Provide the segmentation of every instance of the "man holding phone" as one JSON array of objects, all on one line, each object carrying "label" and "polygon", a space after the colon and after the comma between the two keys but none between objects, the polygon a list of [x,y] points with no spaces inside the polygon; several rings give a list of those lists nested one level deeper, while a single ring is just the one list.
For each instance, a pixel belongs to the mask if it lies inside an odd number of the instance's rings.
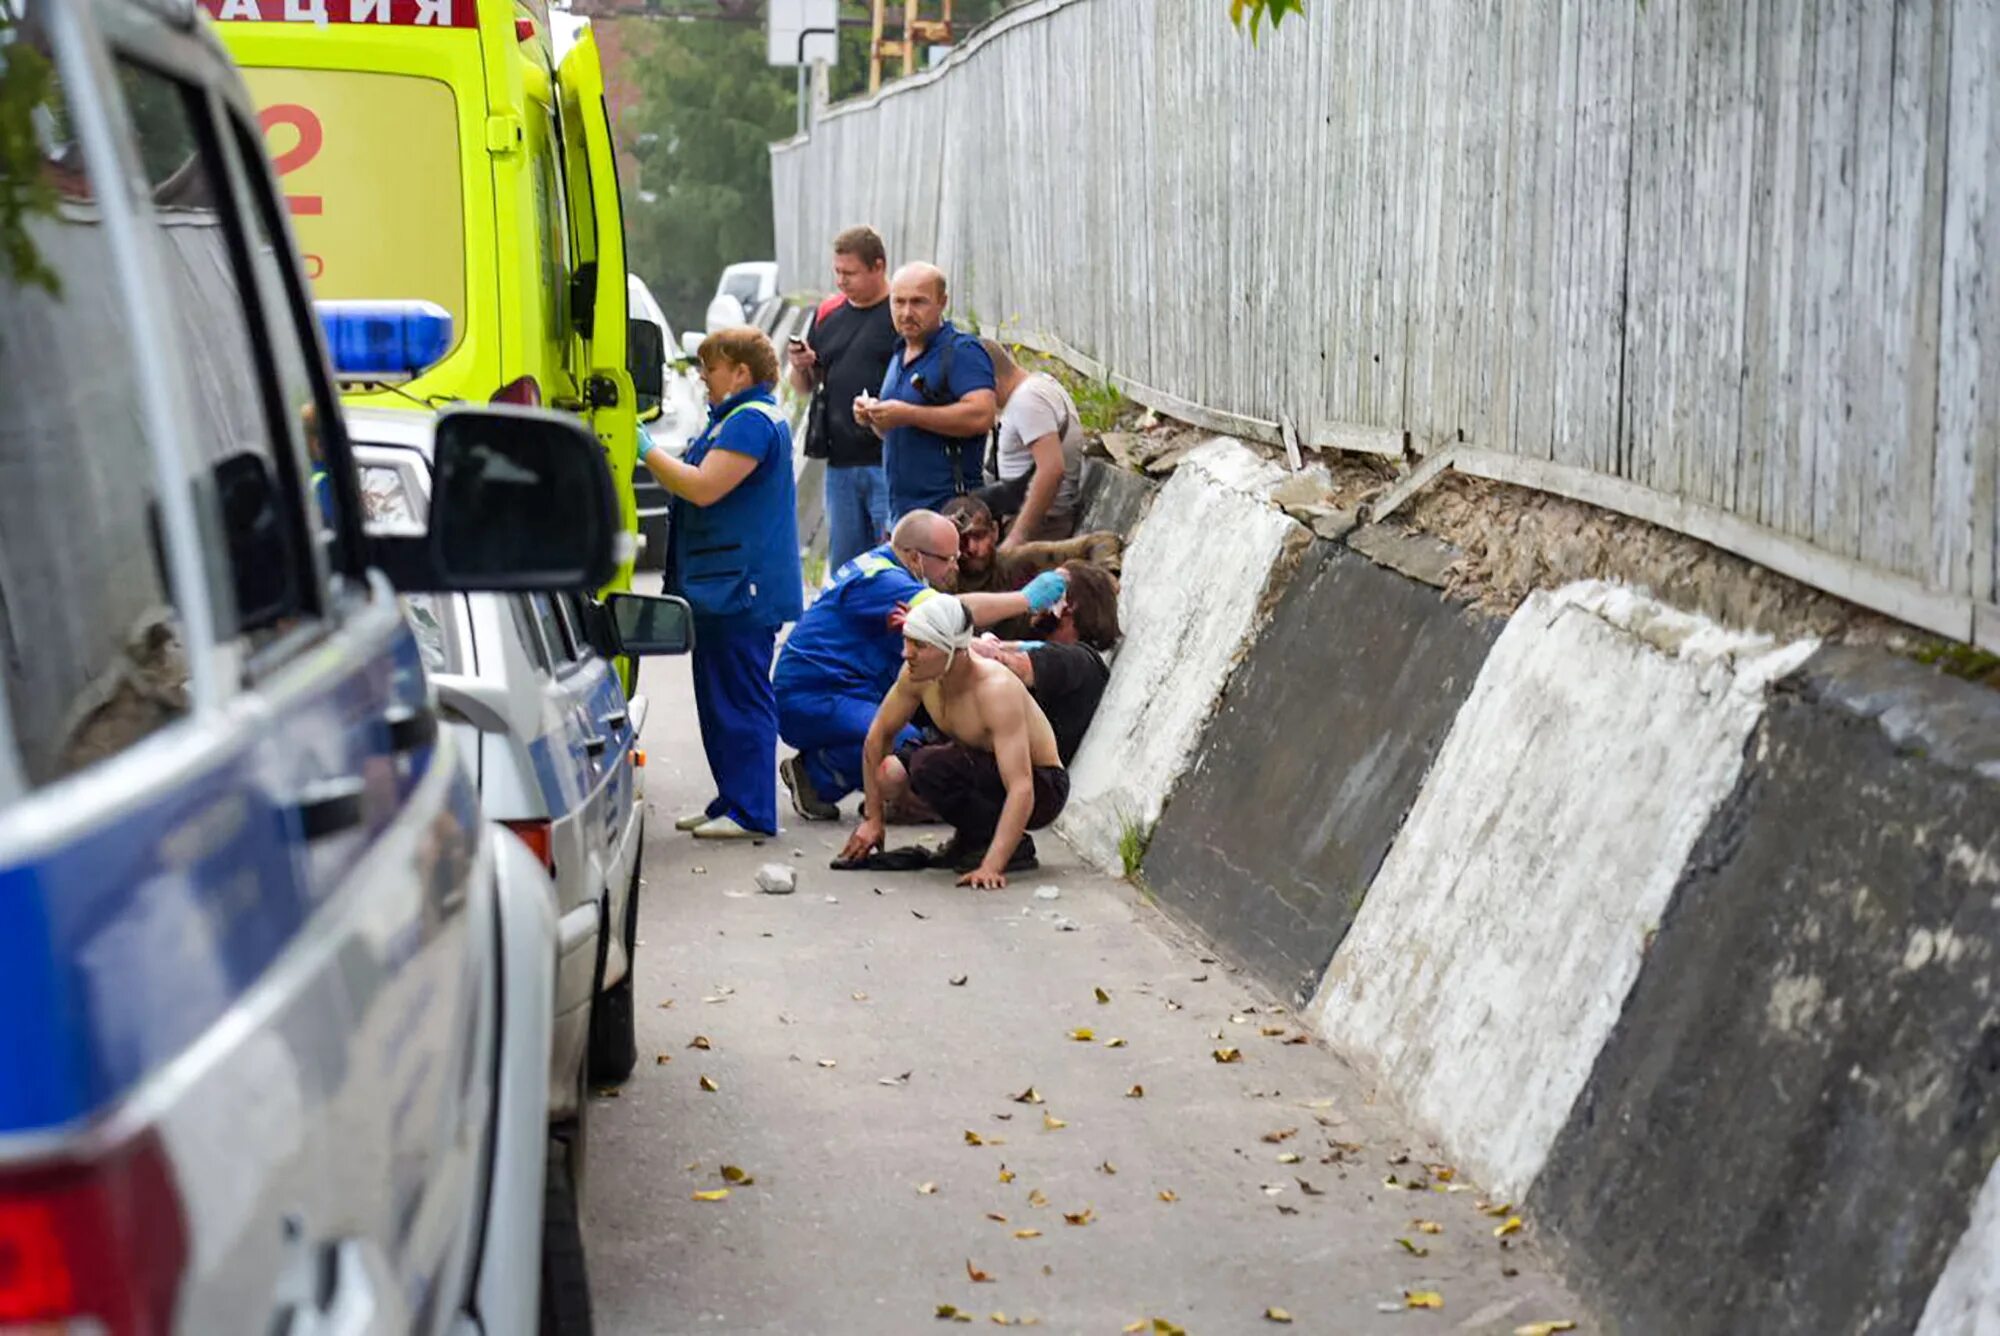
[{"label": "man holding phone", "polygon": [[811,396],[805,446],[807,457],[826,459],[825,508],[828,524],[828,570],[836,570],[884,540],[891,520],[881,438],[850,411],[856,396],[879,389],[899,339],[891,317],[885,246],[873,228],[858,225],[840,232],[833,241],[833,271],[838,293],[820,305],[807,338],[788,341],[789,378],[796,392]]}]

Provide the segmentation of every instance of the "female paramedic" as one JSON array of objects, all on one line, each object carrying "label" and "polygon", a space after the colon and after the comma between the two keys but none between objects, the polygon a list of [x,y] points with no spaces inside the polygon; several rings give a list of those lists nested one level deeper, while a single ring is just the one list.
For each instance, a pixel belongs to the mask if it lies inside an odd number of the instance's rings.
[{"label": "female paramedic", "polygon": [[639,458],[673,497],[665,588],[686,598],[695,616],[696,635],[692,665],[702,743],[719,794],[705,811],[681,818],[676,827],[703,839],[740,839],[776,834],[777,711],[770,679],[776,633],[803,611],[791,431],[773,396],[779,363],[768,337],[752,327],[717,330],[703,341],[697,352],[711,407],[706,428],[677,460],[641,433]]}]

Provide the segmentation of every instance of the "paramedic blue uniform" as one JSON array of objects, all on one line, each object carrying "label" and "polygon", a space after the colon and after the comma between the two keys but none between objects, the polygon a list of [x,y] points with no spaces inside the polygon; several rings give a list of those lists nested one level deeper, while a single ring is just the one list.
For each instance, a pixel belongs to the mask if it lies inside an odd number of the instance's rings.
[{"label": "paramedic blue uniform", "polygon": [[776,774],[777,712],[770,676],[777,630],[801,614],[803,597],[798,548],[791,433],[768,384],[751,387],[710,408],[709,425],[688,447],[683,461],[697,467],[712,449],[724,449],[759,461],[751,474],[727,495],[704,507],[675,496],[671,503],[671,551],[667,587],[687,599],[695,615],[696,640],[691,662],[702,743],[719,795],[708,809],[708,817],[729,817],[748,830],[777,832]]},{"label": "paramedic blue uniform", "polygon": [[[907,608],[929,592],[926,584],[899,561],[887,543],[848,562],[792,629],[775,671],[779,734],[797,751],[818,796],[830,804],[863,787],[863,748],[874,714],[900,673],[903,637],[892,619],[900,606]],[[897,741],[915,740],[918,732],[911,727]]]},{"label": "paramedic blue uniform", "polygon": [[[888,487],[890,524],[916,508],[941,510],[954,496],[979,489],[983,484],[982,463],[987,437],[949,438],[914,426],[889,429],[883,439],[883,465]],[[879,397],[924,406],[942,406],[957,402],[978,389],[993,390],[996,383],[992,360],[976,338],[945,320],[917,358],[906,363],[907,343],[899,343],[892,356]],[[926,388],[920,391],[914,382],[921,376]]]}]

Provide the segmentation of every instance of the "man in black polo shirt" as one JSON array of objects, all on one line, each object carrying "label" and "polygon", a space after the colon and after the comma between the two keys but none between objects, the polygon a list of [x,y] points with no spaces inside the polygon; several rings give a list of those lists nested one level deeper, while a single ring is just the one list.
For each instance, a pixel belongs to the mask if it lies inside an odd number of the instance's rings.
[{"label": "man in black polo shirt", "polygon": [[1071,561],[1061,568],[1068,580],[1064,600],[1036,618],[1036,629],[1045,637],[1038,641],[975,640],[972,651],[1006,664],[1027,686],[1055,732],[1058,751],[1065,767],[1073,761],[1097,709],[1109,677],[1110,668],[1103,655],[1115,646],[1120,636],[1116,583],[1104,569],[1086,561]]},{"label": "man in black polo shirt", "polygon": [[888,491],[882,463],[882,441],[868,425],[856,421],[850,407],[858,395],[878,392],[899,339],[892,320],[884,243],[872,227],[858,226],[843,230],[833,241],[833,270],[839,294],[821,304],[807,338],[789,343],[790,382],[799,393],[813,395],[806,436],[806,455],[826,459],[825,508],[828,525],[828,570],[836,570],[883,541],[890,523]]}]

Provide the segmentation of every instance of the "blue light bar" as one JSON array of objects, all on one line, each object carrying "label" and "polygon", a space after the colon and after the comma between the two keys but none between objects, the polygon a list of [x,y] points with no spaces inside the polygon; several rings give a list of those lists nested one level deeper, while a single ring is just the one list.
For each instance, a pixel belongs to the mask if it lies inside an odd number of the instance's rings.
[{"label": "blue light bar", "polygon": [[320,301],[315,303],[336,375],[346,381],[392,382],[410,379],[440,361],[452,346],[452,316],[436,303],[420,300],[402,301]]}]

